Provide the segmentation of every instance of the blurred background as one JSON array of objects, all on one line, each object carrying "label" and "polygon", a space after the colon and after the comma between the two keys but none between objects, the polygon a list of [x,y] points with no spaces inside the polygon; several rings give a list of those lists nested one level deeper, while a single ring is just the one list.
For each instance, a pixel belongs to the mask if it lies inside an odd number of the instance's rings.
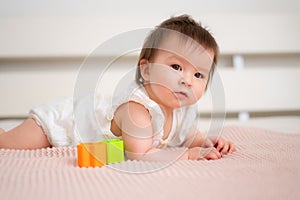
[{"label": "blurred background", "polygon": [[[284,128],[290,127],[294,130],[300,130],[300,94],[299,90],[300,82],[300,1],[294,0],[246,0],[242,1],[234,0],[210,0],[163,1],[155,0],[149,1],[131,0],[127,1],[79,0],[0,0],[0,120],[25,118],[30,108],[34,106],[73,95],[74,87],[79,70],[85,58],[93,52],[99,45],[113,37],[125,32],[141,28],[151,28],[171,16],[183,14],[188,14],[208,28],[215,37],[220,46],[221,54],[217,72],[220,76],[224,87],[226,114],[227,119],[241,122],[259,118],[269,119],[267,127],[286,124]],[[113,65],[102,81],[99,91],[108,96],[110,91],[113,91],[118,79],[134,67],[137,61],[138,49],[130,54],[120,57]],[[210,119],[212,110],[217,113],[222,111],[212,105],[212,98],[209,91],[199,105],[199,112],[201,117]],[[117,57],[115,49],[107,49],[107,52],[95,54],[93,58],[97,66],[102,67],[105,60]],[[285,121],[273,121],[274,118]]]}]

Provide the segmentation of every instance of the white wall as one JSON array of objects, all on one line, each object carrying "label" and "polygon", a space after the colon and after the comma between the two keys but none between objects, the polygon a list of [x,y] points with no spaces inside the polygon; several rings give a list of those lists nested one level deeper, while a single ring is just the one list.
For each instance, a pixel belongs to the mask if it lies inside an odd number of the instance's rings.
[{"label": "white wall", "polygon": [[139,28],[152,27],[172,15],[177,14],[188,13],[197,19],[201,20],[203,24],[209,27],[219,42],[222,52],[226,53],[245,52],[267,52],[271,50],[275,52],[299,52],[300,40],[292,40],[299,35],[299,29],[300,19],[299,15],[300,5],[299,1],[295,0],[282,1],[263,0],[245,1],[231,0],[223,1],[219,0],[209,1],[200,0],[190,1],[162,1],[156,0],[145,3],[141,1],[98,1],[94,0],[84,1],[57,1],[40,1],[36,0],[22,1],[2,1],[0,8],[0,45],[0,57],[44,56],[85,56],[104,41],[117,34]]},{"label": "white wall", "polygon": [[[300,95],[297,91],[300,73],[300,36],[300,1],[264,0],[266,1],[252,0],[240,1],[236,0],[218,1],[165,1],[153,0],[146,3],[142,1],[98,1],[94,0],[82,1],[67,0],[63,1],[54,0],[50,1],[28,0],[29,1],[1,0],[0,5],[0,117],[12,117],[25,116],[29,109],[33,106],[50,100],[72,95],[79,68],[85,57],[98,46],[112,37],[124,32],[140,28],[150,28],[172,15],[187,13],[198,19],[212,31],[220,46],[221,52],[220,73],[225,88],[227,112],[252,111],[250,112],[278,110],[295,111],[300,110]],[[108,79],[111,79],[131,68],[136,59],[137,50],[134,55],[128,56],[123,62],[116,65]],[[232,60],[235,55],[242,55],[245,60],[245,70],[241,71],[234,70]],[[107,49],[106,55],[98,54],[99,64],[108,56],[116,56],[116,49]],[[202,112],[210,112],[209,101],[202,106]],[[111,91],[113,83],[104,88],[105,92]],[[249,89],[253,94],[249,93],[245,88]],[[252,76],[256,77],[253,83]]]}]

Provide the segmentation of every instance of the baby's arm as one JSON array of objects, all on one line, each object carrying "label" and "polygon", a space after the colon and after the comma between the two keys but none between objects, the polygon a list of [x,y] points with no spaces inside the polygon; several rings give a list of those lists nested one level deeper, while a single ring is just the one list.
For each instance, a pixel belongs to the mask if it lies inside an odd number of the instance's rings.
[{"label": "baby's arm", "polygon": [[49,147],[51,146],[48,140],[41,127],[38,125],[36,123],[32,118],[27,118],[23,123],[9,131],[1,133],[0,136],[0,148],[21,149],[33,149]]},{"label": "baby's arm", "polygon": [[[126,157],[132,160],[139,160],[162,161],[172,161],[178,159],[191,159],[196,160],[203,159],[203,148],[199,147],[188,149],[184,148],[173,151],[155,148],[152,147],[153,141],[153,132],[151,124],[151,117],[147,109],[142,105],[138,103],[134,102],[129,102],[122,105],[116,111],[113,124],[119,128],[113,127],[112,126],[111,130],[121,130],[122,138],[124,142]],[[211,149],[207,149],[210,154]]]},{"label": "baby's arm", "polygon": [[177,159],[182,154],[172,152],[172,153],[160,150],[152,147],[153,139],[153,132],[151,124],[151,117],[147,109],[142,105],[138,103],[134,102],[129,102],[120,106],[115,113],[114,118],[114,123],[111,124],[115,126],[117,125],[119,127],[116,129],[115,127],[111,127],[111,130],[119,130],[121,131],[122,138],[124,142],[126,157],[131,160],[140,160],[163,161],[168,160],[172,158],[173,159]]}]

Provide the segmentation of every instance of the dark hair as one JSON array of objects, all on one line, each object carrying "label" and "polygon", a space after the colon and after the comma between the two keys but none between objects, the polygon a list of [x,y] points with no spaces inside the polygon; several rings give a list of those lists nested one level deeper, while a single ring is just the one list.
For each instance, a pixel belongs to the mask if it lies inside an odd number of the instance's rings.
[{"label": "dark hair", "polygon": [[[197,22],[188,15],[181,15],[176,17],[172,17],[164,21],[153,30],[146,38],[144,42],[143,47],[139,56],[138,65],[142,59],[150,60],[154,55],[156,50],[163,40],[166,33],[167,32],[163,30],[171,30],[176,31],[185,35],[191,38],[197,42],[205,49],[212,50],[214,53],[213,63],[209,73],[208,82],[210,81],[214,71],[214,69],[217,63],[217,59],[219,54],[219,49],[217,44],[213,36],[209,32],[209,31],[203,28],[201,24]],[[143,83],[142,78],[140,71],[140,67],[137,67],[136,76],[136,81],[139,85]]]}]

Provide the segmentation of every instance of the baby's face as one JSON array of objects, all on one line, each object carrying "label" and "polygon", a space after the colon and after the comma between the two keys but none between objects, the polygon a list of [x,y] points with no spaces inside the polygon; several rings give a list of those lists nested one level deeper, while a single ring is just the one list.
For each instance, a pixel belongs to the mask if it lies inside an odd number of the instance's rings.
[{"label": "baby's face", "polygon": [[[156,51],[155,55],[149,62],[149,77],[148,82],[151,89],[151,98],[157,102],[168,107],[177,108],[190,105],[196,103],[204,93],[208,80],[210,69],[212,65],[214,54],[213,52],[198,48],[194,48],[191,44],[183,43],[180,45],[174,41],[169,42],[161,49]],[[167,50],[161,50],[163,49],[169,49]]]}]

